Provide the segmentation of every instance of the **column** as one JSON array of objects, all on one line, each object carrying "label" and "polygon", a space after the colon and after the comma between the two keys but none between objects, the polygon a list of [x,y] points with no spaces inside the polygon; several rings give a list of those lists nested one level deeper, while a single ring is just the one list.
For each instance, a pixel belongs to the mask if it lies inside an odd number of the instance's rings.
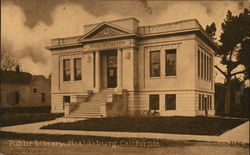
[{"label": "column", "polygon": [[95,91],[98,92],[100,91],[100,52],[99,51],[95,51]]},{"label": "column", "polygon": [[118,67],[117,78],[117,89],[121,89],[122,87],[122,51],[123,50],[119,49],[117,51],[118,58],[117,63]]},{"label": "column", "polygon": [[165,49],[161,48],[160,53],[160,76],[161,78],[165,78],[166,74],[166,63],[164,62],[166,62],[165,58],[166,60],[165,52],[166,54]]},{"label": "column", "polygon": [[70,77],[71,75],[70,80],[70,81],[74,81],[74,58],[72,55],[70,58]]}]

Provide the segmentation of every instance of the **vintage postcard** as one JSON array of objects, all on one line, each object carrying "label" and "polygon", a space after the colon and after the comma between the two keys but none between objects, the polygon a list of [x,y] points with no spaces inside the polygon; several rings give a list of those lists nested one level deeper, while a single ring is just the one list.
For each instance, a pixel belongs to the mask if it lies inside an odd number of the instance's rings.
[{"label": "vintage postcard", "polygon": [[209,1],[139,0],[1,0],[1,75],[0,132],[0,155],[29,155],[112,154],[180,154],[197,155],[220,154],[231,154],[248,155],[249,151],[250,59],[250,1],[218,0]]}]

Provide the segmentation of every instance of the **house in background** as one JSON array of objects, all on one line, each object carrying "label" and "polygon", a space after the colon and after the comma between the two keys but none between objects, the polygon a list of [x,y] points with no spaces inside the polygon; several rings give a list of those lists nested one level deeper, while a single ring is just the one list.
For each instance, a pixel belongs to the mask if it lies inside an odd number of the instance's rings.
[{"label": "house in background", "polygon": [[206,33],[196,19],[186,20],[172,23],[144,26],[139,26],[139,21],[134,18],[129,18],[87,25],[84,26],[85,33],[78,36],[52,39],[51,45],[46,48],[52,52],[52,112],[64,112],[70,117],[100,117],[124,115],[133,115],[141,114],[146,110],[158,110],[161,116],[168,116],[179,115],[183,116],[214,115],[214,78],[213,74],[214,52],[218,47]]},{"label": "house in background", "polygon": [[6,110],[23,111],[30,111],[34,110],[34,112],[37,111],[50,111],[45,109],[50,109],[51,103],[51,93],[50,80],[41,75],[37,76],[33,76],[29,73],[16,71],[2,71],[1,69],[1,101],[0,106],[1,110],[6,111]]}]

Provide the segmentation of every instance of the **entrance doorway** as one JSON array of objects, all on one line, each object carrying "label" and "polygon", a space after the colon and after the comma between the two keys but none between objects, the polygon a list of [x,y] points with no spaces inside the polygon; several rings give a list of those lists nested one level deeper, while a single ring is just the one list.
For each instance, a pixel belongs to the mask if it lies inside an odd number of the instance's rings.
[{"label": "entrance doorway", "polygon": [[117,53],[115,50],[114,52],[110,52],[108,56],[107,54],[107,87],[109,88],[113,88],[117,87]]}]

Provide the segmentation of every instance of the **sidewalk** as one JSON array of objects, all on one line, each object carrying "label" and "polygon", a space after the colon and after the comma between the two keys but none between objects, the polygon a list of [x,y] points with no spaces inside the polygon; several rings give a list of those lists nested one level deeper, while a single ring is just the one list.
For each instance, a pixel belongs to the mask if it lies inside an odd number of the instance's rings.
[{"label": "sidewalk", "polygon": [[64,118],[60,118],[55,120],[43,122],[33,123],[29,124],[12,126],[4,127],[1,128],[1,131],[10,132],[22,133],[43,134],[53,134],[66,135],[64,134],[73,135],[85,135],[94,136],[115,137],[137,138],[149,138],[156,139],[177,140],[189,140],[198,141],[217,142],[236,143],[249,144],[249,121],[231,130],[230,130],[219,136],[214,136],[192,135],[178,134],[148,133],[142,132],[140,133],[136,132],[137,133],[129,132],[123,132],[91,131],[86,131],[64,130],[58,130],[44,129],[40,129],[42,126],[55,123],[62,122],[71,122],[79,120],[84,120],[82,119],[74,119]]}]

